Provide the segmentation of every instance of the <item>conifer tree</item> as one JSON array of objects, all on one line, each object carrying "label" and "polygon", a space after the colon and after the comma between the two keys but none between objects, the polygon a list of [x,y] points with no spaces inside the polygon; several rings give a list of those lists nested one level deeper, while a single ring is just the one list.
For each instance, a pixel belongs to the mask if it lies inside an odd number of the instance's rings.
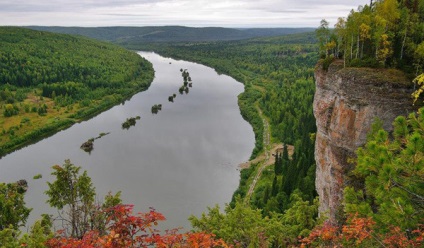
[{"label": "conifer tree", "polygon": [[424,218],[424,107],[417,112],[410,114],[408,118],[401,116],[394,121],[394,130],[392,138],[387,131],[380,128],[371,134],[364,148],[359,148],[357,152],[357,166],[353,172],[356,177],[364,182],[364,188],[346,187],[345,192],[345,212],[350,213],[357,213],[363,217],[373,217],[382,231],[387,231],[393,226],[400,227],[403,231],[412,230],[420,224]]},{"label": "conifer tree", "polygon": [[281,156],[282,155],[277,152],[276,152],[275,156],[274,171],[276,175],[281,175],[283,171],[283,166]]},{"label": "conifer tree", "polygon": [[263,197],[263,205],[266,205],[270,197],[270,193],[269,186],[266,186],[265,189]]},{"label": "conifer tree", "polygon": [[278,193],[278,180],[276,175],[275,174],[272,185],[271,194],[273,197],[277,195]]}]

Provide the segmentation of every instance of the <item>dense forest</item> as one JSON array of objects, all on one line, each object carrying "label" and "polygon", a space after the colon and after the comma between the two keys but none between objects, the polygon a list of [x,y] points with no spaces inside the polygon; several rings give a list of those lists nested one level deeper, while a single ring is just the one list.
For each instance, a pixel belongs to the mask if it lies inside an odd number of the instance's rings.
[{"label": "dense forest", "polygon": [[[340,223],[331,223],[318,218],[318,206],[314,184],[315,179],[314,140],[316,129],[312,109],[314,89],[313,71],[319,57],[328,65],[335,59],[344,59],[345,66],[372,67],[393,67],[401,69],[419,84],[424,85],[422,52],[424,20],[424,2],[419,0],[379,0],[353,10],[346,19],[340,18],[334,29],[330,29],[327,21],[322,21],[315,34],[309,33],[235,41],[175,43],[148,43],[134,41],[126,48],[152,50],[166,56],[198,62],[215,68],[218,72],[230,75],[245,85],[245,92],[238,97],[241,114],[253,126],[256,143],[251,159],[270,153],[271,144],[267,143],[267,122],[270,127],[271,143],[283,144],[283,148],[274,154],[274,165],[264,167],[261,159],[242,170],[239,188],[234,194],[233,201],[222,211],[218,206],[209,208],[202,216],[189,217],[194,231],[181,234],[175,229],[162,234],[153,227],[166,218],[153,209],[147,213],[132,214],[132,205],[123,205],[119,193],[107,195],[101,204],[96,200],[97,196],[89,175],[67,160],[62,166],[54,166],[52,174],[57,180],[48,183],[48,204],[60,210],[65,208],[67,215],[61,216],[65,224],[62,231],[53,233],[51,219],[45,216],[33,226],[28,233],[21,235],[19,227],[26,222],[29,211],[24,202],[26,182],[0,183],[0,204],[4,214],[0,216],[0,242],[15,247],[20,246],[41,247],[168,247],[421,247],[424,243],[424,175],[424,107],[406,117],[400,115],[393,123],[394,131],[388,133],[377,120],[368,136],[366,144],[357,150],[356,166],[349,176],[355,183],[345,188]],[[37,94],[38,99],[54,99],[65,92],[77,101],[83,88],[92,86],[72,80],[63,88],[55,82],[41,82],[27,94]],[[7,96],[4,101],[4,114],[13,117],[16,111],[21,111],[19,104],[7,103]],[[10,85],[4,92],[17,98],[18,85]],[[52,109],[46,104],[40,111],[42,115]],[[413,96],[417,97],[423,92],[421,87]],[[250,195],[248,187],[256,185]]]},{"label": "dense forest", "polygon": [[334,25],[334,29],[330,30],[330,25],[326,20],[322,20],[317,32],[321,52],[321,56],[328,56],[334,58],[343,58],[347,66],[390,67],[399,68],[416,76],[423,70],[424,58],[424,2],[419,0],[387,0],[383,1],[371,1],[370,5],[359,6],[357,11],[352,10],[347,18],[340,17]]},{"label": "dense forest", "polygon": [[100,40],[112,42],[126,47],[135,44],[157,42],[196,42],[207,41],[209,42],[216,41],[239,40],[257,37],[278,36],[282,35],[307,32],[312,32],[314,28],[247,28],[243,29],[214,27],[198,27],[170,26],[124,27],[70,27],[28,26],[28,28],[37,30],[76,35],[81,35]]},{"label": "dense forest", "polygon": [[12,27],[0,27],[0,83],[0,105],[1,111],[0,122],[2,129],[0,136],[0,156],[5,154],[19,147],[102,111],[124,100],[133,94],[148,87],[153,77],[153,71],[151,64],[136,54],[111,44],[96,41],[85,38]]}]

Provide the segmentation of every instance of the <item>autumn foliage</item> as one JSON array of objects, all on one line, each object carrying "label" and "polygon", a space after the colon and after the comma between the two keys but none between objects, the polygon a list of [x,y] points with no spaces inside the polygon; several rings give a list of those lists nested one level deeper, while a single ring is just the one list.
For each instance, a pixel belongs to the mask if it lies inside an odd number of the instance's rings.
[{"label": "autumn foliage", "polygon": [[357,215],[351,215],[347,220],[346,224],[342,226],[336,226],[326,221],[324,224],[313,229],[309,236],[301,240],[302,247],[382,247],[422,247],[424,244],[424,225],[409,233],[402,232],[399,227],[393,227],[389,232],[384,234],[376,232],[378,228],[371,217],[365,218],[358,217]]},{"label": "autumn foliage", "polygon": [[199,233],[178,233],[178,229],[167,231],[162,235],[159,230],[155,229],[159,221],[165,220],[164,216],[153,209],[146,213],[133,214],[133,205],[118,205],[113,207],[106,209],[104,214],[107,216],[106,223],[106,232],[102,234],[99,230],[94,230],[86,232],[81,239],[64,236],[65,232],[61,231],[57,232],[55,237],[49,240],[46,244],[47,247],[54,248],[59,248],[102,247],[106,248],[131,247],[189,247],[230,247],[223,241],[215,238],[213,234]]}]

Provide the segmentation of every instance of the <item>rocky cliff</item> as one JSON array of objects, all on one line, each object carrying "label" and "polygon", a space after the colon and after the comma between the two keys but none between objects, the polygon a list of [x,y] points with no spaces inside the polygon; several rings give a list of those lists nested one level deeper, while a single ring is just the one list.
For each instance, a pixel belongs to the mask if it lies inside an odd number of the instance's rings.
[{"label": "rocky cliff", "polygon": [[347,174],[353,167],[350,159],[355,157],[355,150],[366,142],[367,133],[375,119],[379,118],[383,123],[383,127],[387,130],[391,130],[393,120],[400,115],[405,115],[413,110],[411,96],[413,84],[400,71],[385,69],[351,68],[343,68],[343,61],[336,61],[331,64],[327,71],[322,69],[322,65],[318,64],[315,71],[316,85],[316,91],[314,101],[314,114],[316,118],[317,128],[315,151],[315,158],[317,163],[316,176],[316,186],[320,201],[320,213],[328,216],[332,222],[337,220],[338,214],[341,209],[342,193],[344,187],[348,182]]}]

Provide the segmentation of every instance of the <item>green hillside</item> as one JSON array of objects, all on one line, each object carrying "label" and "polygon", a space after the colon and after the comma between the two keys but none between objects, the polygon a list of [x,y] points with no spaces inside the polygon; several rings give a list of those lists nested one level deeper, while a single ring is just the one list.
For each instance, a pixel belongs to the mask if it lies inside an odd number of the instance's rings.
[{"label": "green hillside", "polygon": [[2,129],[0,135],[0,156],[37,139],[98,113],[122,101],[137,92],[147,88],[152,80],[153,76],[153,70],[151,64],[136,54],[111,44],[100,42],[85,38],[12,27],[0,27],[0,124]]},{"label": "green hillside", "polygon": [[222,41],[247,39],[257,37],[265,37],[313,31],[315,29],[309,28],[260,28],[238,29],[232,28],[210,27],[199,28],[179,26],[163,26],[141,27],[56,27],[30,26],[31,29],[47,31],[59,33],[72,34],[76,34],[124,45],[131,45],[149,42],[188,42],[211,41]]}]

